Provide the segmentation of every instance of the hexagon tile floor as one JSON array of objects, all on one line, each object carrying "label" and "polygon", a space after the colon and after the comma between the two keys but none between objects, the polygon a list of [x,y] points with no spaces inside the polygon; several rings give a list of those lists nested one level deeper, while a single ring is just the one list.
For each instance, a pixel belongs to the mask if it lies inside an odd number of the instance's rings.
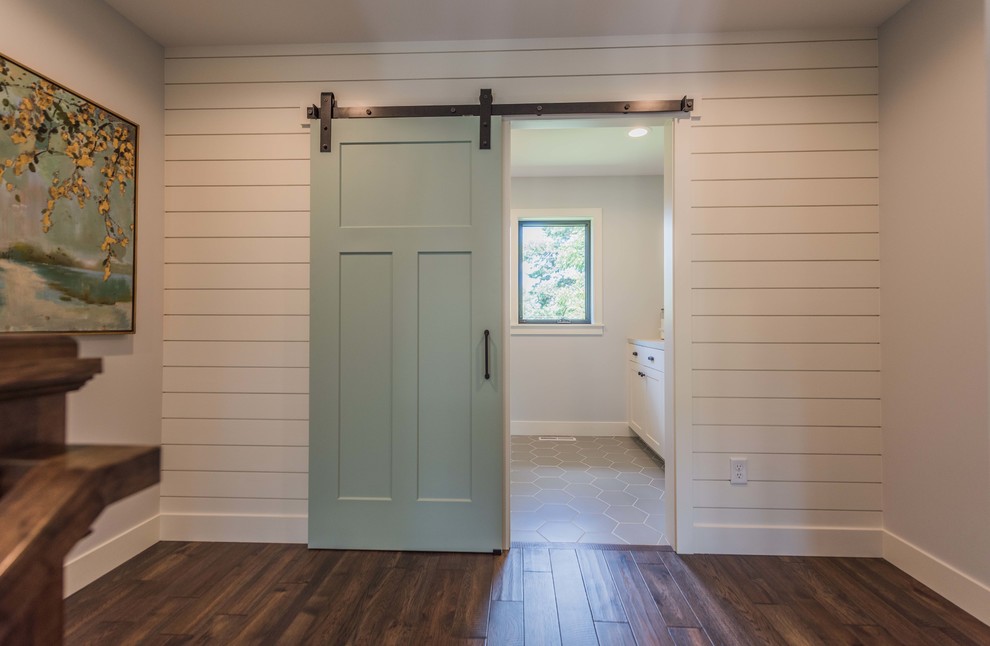
[{"label": "hexagon tile floor", "polygon": [[511,436],[511,537],[514,542],[555,542],[654,545],[668,544],[663,532],[665,519],[663,499],[665,488],[663,463],[635,437],[579,437],[574,440],[541,440],[535,436]]}]

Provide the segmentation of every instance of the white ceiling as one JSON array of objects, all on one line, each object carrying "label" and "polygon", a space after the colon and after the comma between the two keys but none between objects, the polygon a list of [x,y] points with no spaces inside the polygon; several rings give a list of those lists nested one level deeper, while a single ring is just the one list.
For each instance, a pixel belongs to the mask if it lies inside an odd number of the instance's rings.
[{"label": "white ceiling", "polygon": [[442,41],[526,38],[583,37],[823,28],[877,27],[909,0],[602,0],[580,3],[567,0],[103,0],[164,46],[369,42]]},{"label": "white ceiling", "polygon": [[516,122],[520,126],[511,131],[511,175],[515,177],[663,175],[663,127],[654,124],[648,135],[638,138],[629,138],[628,133],[635,121],[617,125],[568,121],[539,121],[539,128],[530,122]]}]

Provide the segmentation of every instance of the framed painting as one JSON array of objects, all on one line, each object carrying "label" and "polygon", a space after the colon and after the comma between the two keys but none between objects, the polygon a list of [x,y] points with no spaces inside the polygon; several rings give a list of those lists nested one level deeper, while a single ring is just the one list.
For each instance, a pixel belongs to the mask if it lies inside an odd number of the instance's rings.
[{"label": "framed painting", "polygon": [[0,54],[0,332],[87,333],[134,333],[137,146],[139,126]]}]

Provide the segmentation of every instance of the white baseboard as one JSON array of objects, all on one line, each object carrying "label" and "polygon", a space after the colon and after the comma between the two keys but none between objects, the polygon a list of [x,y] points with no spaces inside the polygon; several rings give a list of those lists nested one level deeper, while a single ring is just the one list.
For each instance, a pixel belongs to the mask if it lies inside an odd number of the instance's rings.
[{"label": "white baseboard", "polygon": [[885,531],[883,538],[883,558],[986,624],[990,625],[990,587],[976,580],[943,561],[889,531]]},{"label": "white baseboard", "polygon": [[63,575],[63,596],[67,597],[155,544],[159,539],[159,517],[156,515],[131,529],[86,552],[75,557],[64,564]]},{"label": "white baseboard", "polygon": [[235,542],[306,543],[308,539],[308,520],[306,516],[242,515],[161,514],[161,540],[174,541]]},{"label": "white baseboard", "polygon": [[628,427],[627,422],[593,422],[571,421],[510,421],[510,435],[526,435],[530,436],[545,435],[579,436],[583,437],[594,436],[630,436],[634,434]]},{"label": "white baseboard", "polygon": [[883,549],[881,529],[814,527],[715,525],[696,524],[693,528],[693,553],[814,556],[880,557]]}]

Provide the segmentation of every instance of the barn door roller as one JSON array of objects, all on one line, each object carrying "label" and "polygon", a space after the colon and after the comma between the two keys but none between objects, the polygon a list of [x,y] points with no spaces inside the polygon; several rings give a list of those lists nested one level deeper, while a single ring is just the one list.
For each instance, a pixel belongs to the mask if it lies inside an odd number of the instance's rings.
[{"label": "barn door roller", "polygon": [[331,148],[331,124],[333,119],[350,118],[428,117],[447,116],[479,116],[480,137],[479,144],[481,149],[491,149],[491,116],[630,114],[682,112],[689,113],[694,109],[694,99],[685,96],[679,100],[584,102],[558,103],[493,104],[492,89],[482,89],[478,104],[464,105],[384,106],[372,107],[339,107],[332,92],[322,92],[320,104],[307,108],[307,118],[320,121],[320,152],[329,152]]}]

